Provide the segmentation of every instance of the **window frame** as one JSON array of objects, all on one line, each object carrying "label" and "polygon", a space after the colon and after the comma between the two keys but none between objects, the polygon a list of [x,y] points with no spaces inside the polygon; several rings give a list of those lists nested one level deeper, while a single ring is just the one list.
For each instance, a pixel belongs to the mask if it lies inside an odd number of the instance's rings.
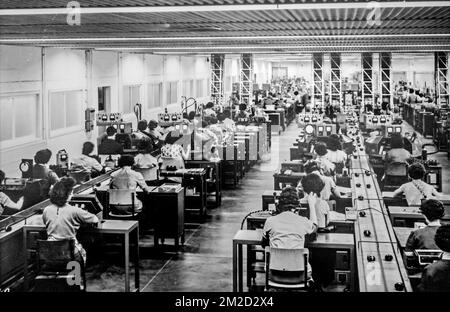
[{"label": "window frame", "polygon": [[[163,86],[162,82],[149,82],[147,85],[147,103],[146,108],[150,110],[162,107],[162,96]],[[155,99],[153,90],[155,86],[158,87],[159,96],[158,98],[157,105],[155,106],[150,106],[150,102],[151,104],[154,100]],[[150,99],[151,97],[151,101]]]},{"label": "window frame", "polygon": [[[0,148],[1,150],[18,147],[22,145],[33,143],[42,142],[42,109],[43,109],[42,105],[41,94],[40,90],[32,90],[28,91],[10,92],[0,94],[0,97],[11,98],[23,96],[36,96],[36,116],[34,134],[21,137],[17,138],[15,136],[16,129],[15,128],[15,118],[13,118],[12,128],[12,132],[13,136],[11,139],[0,141]],[[15,116],[15,105],[13,105],[13,116]]]},{"label": "window frame", "polygon": [[[136,103],[131,103],[132,99],[132,88],[137,87],[138,87],[139,93],[138,99],[138,103],[141,103],[141,92],[142,84],[124,84],[122,87],[122,103],[120,109],[123,115],[124,114],[125,115],[134,113],[133,108]],[[128,97],[130,111],[125,111],[124,108],[125,108],[124,104],[124,88],[129,88],[129,99]]]},{"label": "window frame", "polygon": [[[64,135],[78,132],[84,130],[84,121],[83,117],[84,111],[86,107],[86,89],[80,88],[75,89],[56,89],[48,91],[48,128],[49,138],[53,138]],[[82,100],[84,103],[82,110],[78,111],[80,119],[78,125],[76,124],[73,126],[52,130],[51,126],[52,120],[52,114],[51,110],[52,106],[51,99],[51,94],[56,93],[64,92],[64,116],[66,116],[66,93],[71,92],[77,92],[77,91],[81,92]],[[67,121],[65,120],[65,126]]]}]

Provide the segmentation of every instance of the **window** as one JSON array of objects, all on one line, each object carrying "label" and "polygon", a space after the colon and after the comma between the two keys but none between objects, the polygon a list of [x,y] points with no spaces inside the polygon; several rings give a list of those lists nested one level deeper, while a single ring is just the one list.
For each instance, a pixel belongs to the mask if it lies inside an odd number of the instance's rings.
[{"label": "window", "polygon": [[205,96],[204,91],[204,80],[202,79],[197,79],[196,82],[196,97],[203,97]]},{"label": "window", "polygon": [[167,82],[166,85],[166,104],[172,104],[177,103],[178,93],[178,82],[176,81],[172,82]]},{"label": "window", "polygon": [[38,138],[39,128],[39,95],[37,94],[28,94],[24,95],[4,96],[0,97],[0,142],[2,142],[2,147],[15,145],[30,142]]},{"label": "window", "polygon": [[82,127],[81,115],[84,110],[83,95],[83,90],[76,90],[72,91],[66,91],[50,92],[50,129],[52,135],[58,134],[63,130],[63,132],[74,130]]},{"label": "window", "polygon": [[192,80],[187,80],[183,81],[183,96],[189,97],[193,97],[194,95],[194,80],[190,79]]},{"label": "window", "polygon": [[123,87],[123,94],[122,113],[128,114],[126,113],[132,113],[135,104],[140,102],[140,85],[128,85]]},{"label": "window", "polygon": [[162,83],[153,83],[148,85],[148,89],[147,94],[148,97],[147,108],[151,109],[152,108],[156,108],[161,106],[162,105],[161,101],[162,87]]}]

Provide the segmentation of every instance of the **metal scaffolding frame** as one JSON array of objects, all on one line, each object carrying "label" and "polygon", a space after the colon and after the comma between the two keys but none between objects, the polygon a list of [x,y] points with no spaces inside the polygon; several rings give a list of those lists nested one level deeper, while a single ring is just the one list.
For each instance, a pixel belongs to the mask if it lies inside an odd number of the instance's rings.
[{"label": "metal scaffolding frame", "polygon": [[249,105],[251,104],[253,87],[252,81],[253,69],[253,54],[241,54],[240,71],[240,80],[239,89],[240,103],[243,103]]},{"label": "metal scaffolding frame", "polygon": [[341,58],[341,53],[331,53],[330,56],[331,71],[330,72],[330,102],[332,105],[336,105],[343,106],[342,87],[342,81]]},{"label": "metal scaffolding frame", "polygon": [[379,56],[380,84],[380,88],[379,88],[381,95],[382,102],[388,98],[388,102],[391,108],[393,107],[393,101],[392,82],[392,78],[391,74],[392,70],[392,52],[382,52]]},{"label": "metal scaffolding frame", "polygon": [[312,103],[314,107],[319,105],[324,108],[325,98],[325,84],[323,72],[324,68],[324,53],[313,53],[312,58],[312,70],[313,78],[312,76],[313,86]]},{"label": "metal scaffolding frame", "polygon": [[449,105],[449,76],[448,78],[449,71],[448,52],[435,52],[435,79],[436,101],[437,105]]},{"label": "metal scaffolding frame", "polygon": [[211,97],[211,101],[216,105],[224,105],[224,64],[225,54],[211,54],[211,76],[210,83]]},{"label": "metal scaffolding frame", "polygon": [[361,55],[362,85],[362,106],[370,103],[373,107],[375,104],[374,80],[373,75],[373,53],[362,53]]}]

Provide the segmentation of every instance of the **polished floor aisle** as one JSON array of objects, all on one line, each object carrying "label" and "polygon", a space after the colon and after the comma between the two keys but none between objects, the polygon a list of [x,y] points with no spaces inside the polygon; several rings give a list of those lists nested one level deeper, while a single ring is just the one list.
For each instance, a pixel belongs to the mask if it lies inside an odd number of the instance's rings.
[{"label": "polished floor aisle", "polygon": [[[173,240],[166,240],[166,245],[163,249],[158,251],[153,248],[153,237],[149,235],[141,238],[140,287],[141,291],[155,292],[162,291],[232,291],[232,238],[241,225],[242,220],[247,213],[261,209],[261,195],[266,190],[273,190],[273,173],[278,169],[280,162],[289,160],[289,150],[298,134],[297,124],[293,123],[279,136],[273,136],[270,158],[254,166],[246,175],[244,179],[236,190],[225,190],[221,207],[208,210],[208,219],[203,223],[191,223],[187,225],[185,246],[177,252],[172,246]],[[112,252],[103,256],[101,262],[88,267],[88,291],[124,291],[124,274],[122,253]],[[446,173],[450,165],[445,153],[440,153],[429,158],[440,160]],[[449,194],[450,177],[443,173],[443,192]]]}]

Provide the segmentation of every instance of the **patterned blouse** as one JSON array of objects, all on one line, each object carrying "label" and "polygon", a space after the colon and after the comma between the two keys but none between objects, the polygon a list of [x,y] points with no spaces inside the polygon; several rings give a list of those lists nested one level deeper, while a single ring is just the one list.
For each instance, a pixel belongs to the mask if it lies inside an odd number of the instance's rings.
[{"label": "patterned blouse", "polygon": [[182,157],[184,151],[182,146],[178,144],[165,144],[161,149],[161,156],[163,157],[178,158]]}]

